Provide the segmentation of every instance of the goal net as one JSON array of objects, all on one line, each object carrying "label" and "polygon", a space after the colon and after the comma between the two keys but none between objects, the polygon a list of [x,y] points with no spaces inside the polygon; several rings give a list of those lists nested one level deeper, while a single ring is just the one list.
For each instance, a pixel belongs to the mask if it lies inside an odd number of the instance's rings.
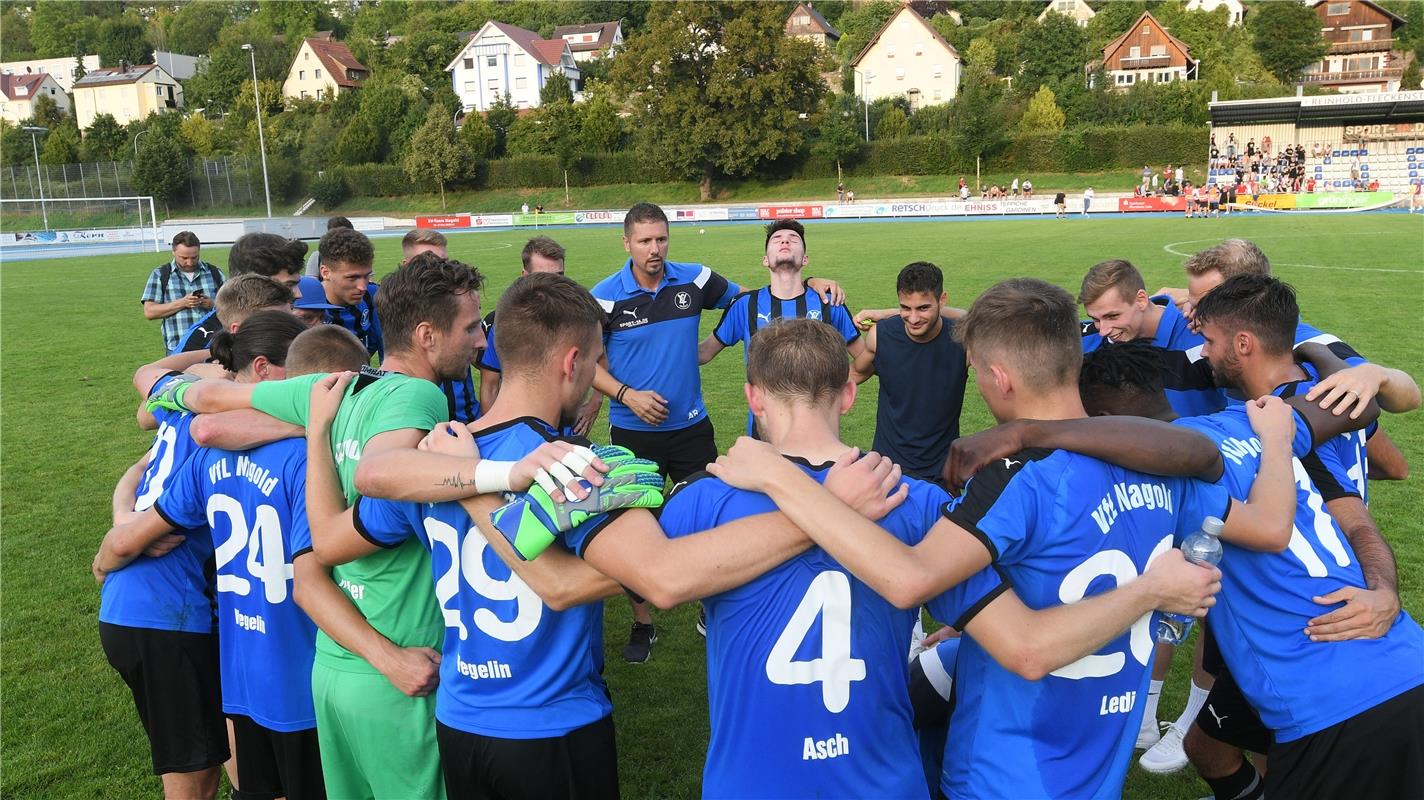
[{"label": "goal net", "polygon": [[20,198],[0,197],[0,245],[15,246],[56,244],[127,243],[145,249],[151,245],[156,253],[163,250],[152,196],[131,196],[127,197]]}]

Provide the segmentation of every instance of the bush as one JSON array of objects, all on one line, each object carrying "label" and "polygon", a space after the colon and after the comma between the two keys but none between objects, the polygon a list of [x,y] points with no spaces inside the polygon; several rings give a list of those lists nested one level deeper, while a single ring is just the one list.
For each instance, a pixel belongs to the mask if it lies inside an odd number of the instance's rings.
[{"label": "bush", "polygon": [[331,170],[320,175],[312,181],[310,189],[312,196],[324,210],[330,210],[335,208],[345,201],[350,195],[350,189],[343,177]]},{"label": "bush", "polygon": [[411,190],[411,184],[402,167],[398,164],[363,164],[354,166],[340,167],[332,172],[343,180],[354,196],[394,197],[409,194]]},{"label": "bush", "polygon": [[1038,131],[1016,133],[1003,153],[992,161],[993,168],[1021,171],[1053,171],[1082,172],[1139,167],[1145,164],[1182,163],[1199,160],[1208,147],[1208,133],[1206,127],[1137,125],[1133,126],[1091,126],[1055,132]]}]

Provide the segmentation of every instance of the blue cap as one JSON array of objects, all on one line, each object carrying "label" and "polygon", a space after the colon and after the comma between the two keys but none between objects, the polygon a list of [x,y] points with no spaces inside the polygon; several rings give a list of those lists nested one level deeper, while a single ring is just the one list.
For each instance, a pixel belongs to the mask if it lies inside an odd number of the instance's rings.
[{"label": "blue cap", "polygon": [[317,310],[336,309],[341,307],[326,302],[326,296],[321,281],[314,276],[304,276],[300,279],[299,286],[301,297],[294,301],[293,306],[300,309],[313,309]]}]

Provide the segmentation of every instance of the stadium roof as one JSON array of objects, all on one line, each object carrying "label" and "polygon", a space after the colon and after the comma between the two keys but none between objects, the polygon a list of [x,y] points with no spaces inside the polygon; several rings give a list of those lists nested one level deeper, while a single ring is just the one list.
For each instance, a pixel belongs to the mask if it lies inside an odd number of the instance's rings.
[{"label": "stadium roof", "polygon": [[1226,125],[1256,122],[1289,122],[1296,123],[1316,121],[1372,120],[1385,121],[1424,118],[1424,91],[1413,91],[1307,96],[1293,96],[1252,100],[1218,101],[1209,103],[1210,120],[1213,125]]}]

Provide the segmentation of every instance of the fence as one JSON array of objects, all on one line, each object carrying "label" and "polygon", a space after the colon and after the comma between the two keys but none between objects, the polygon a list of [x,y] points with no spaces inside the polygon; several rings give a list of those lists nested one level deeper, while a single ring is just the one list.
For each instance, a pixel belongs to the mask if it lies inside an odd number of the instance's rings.
[{"label": "fence", "polygon": [[[34,165],[0,167],[0,196],[33,198],[43,196],[56,199],[121,197],[142,194],[133,182],[133,161],[97,162],[40,166],[38,173]],[[256,205],[262,201],[260,178],[254,185],[252,172],[253,164],[245,155],[194,160],[186,191],[181,191],[173,200],[173,205],[185,205],[192,208],[213,208]]]}]

